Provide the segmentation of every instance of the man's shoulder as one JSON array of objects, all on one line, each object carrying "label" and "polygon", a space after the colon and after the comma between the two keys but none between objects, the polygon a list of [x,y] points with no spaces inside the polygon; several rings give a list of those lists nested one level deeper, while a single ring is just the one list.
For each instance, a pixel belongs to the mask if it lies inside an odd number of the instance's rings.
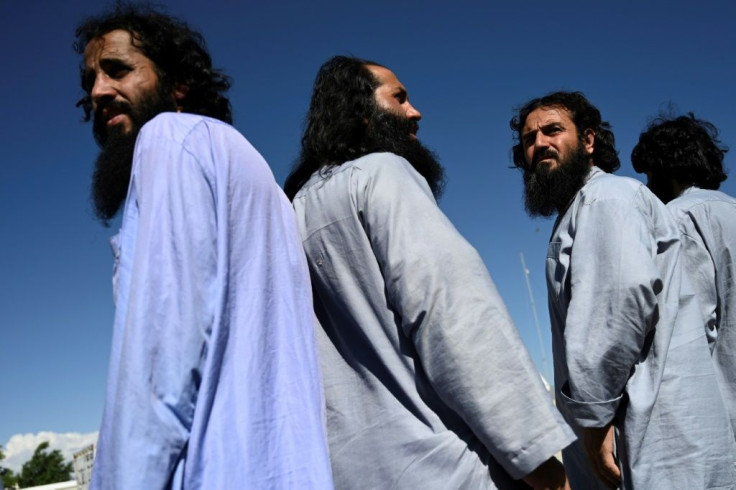
[{"label": "man's shoulder", "polygon": [[345,163],[343,166],[357,168],[370,172],[375,172],[388,169],[399,169],[407,167],[411,167],[407,160],[400,156],[390,152],[376,152],[374,153],[370,153],[351,161]]},{"label": "man's shoulder", "polygon": [[584,185],[581,191],[581,196],[584,202],[588,203],[595,201],[615,201],[620,202],[625,201],[629,202],[635,199],[643,197],[647,198],[646,186],[641,182],[633,178],[615,175],[603,171],[599,169],[595,169]]},{"label": "man's shoulder", "polygon": [[421,178],[409,162],[404,158],[396,154],[389,152],[378,152],[368,154],[345,164],[352,168],[360,171],[355,173],[359,178],[372,179],[392,179],[405,180],[409,177],[414,177]]},{"label": "man's shoulder", "polygon": [[393,153],[387,152],[377,152],[368,154],[333,167],[324,167],[316,171],[302,189],[308,188],[320,182],[343,175],[349,178],[353,176],[359,179],[365,179],[382,178],[388,175],[395,175],[398,173],[405,173],[412,167],[405,159]]},{"label": "man's shoulder", "polygon": [[725,219],[736,219],[736,199],[720,191],[691,187],[667,204],[667,208],[681,225],[689,221],[693,221],[698,222],[702,220],[709,220],[721,221]]},{"label": "man's shoulder", "polygon": [[577,213],[589,208],[598,210],[615,209],[617,213],[624,210],[637,211],[642,215],[648,216],[652,219],[674,223],[673,218],[664,205],[643,183],[636,179],[612,174],[596,169],[579,192],[569,212]]},{"label": "man's shoulder", "polygon": [[[246,138],[231,125],[219,120],[201,115],[185,113],[161,113],[146,123],[141,130],[136,145],[138,165],[161,164],[158,160],[144,157],[159,155],[181,156],[188,155],[191,162],[196,162],[207,175],[214,175],[220,169],[230,168],[231,177],[242,177],[252,183],[260,179],[269,185],[274,178],[269,166],[257,150],[248,142]],[[167,162],[174,167],[181,165],[178,158],[177,162]]]},{"label": "man's shoulder", "polygon": [[142,128],[140,133],[139,140],[165,138],[182,144],[193,132],[200,130],[205,132],[205,134],[215,134],[219,133],[236,135],[241,136],[232,126],[222,121],[209,117],[196,114],[186,113],[165,112],[157,115],[145,124]]},{"label": "man's shoulder", "polygon": [[297,194],[296,198],[302,197],[312,189],[321,189],[329,181],[331,185],[330,189],[342,188],[347,192],[379,191],[383,194],[391,194],[397,189],[409,185],[414,181],[428,189],[426,182],[416,171],[405,158],[390,152],[378,152],[368,154],[332,167],[324,167],[316,171],[308,181]]},{"label": "man's shoulder", "polygon": [[642,223],[660,238],[668,240],[679,235],[674,218],[664,205],[643,183],[636,179],[606,173],[599,169],[588,180],[568,211],[571,215],[579,217],[584,213],[589,220],[593,219],[599,229],[623,229],[633,226],[638,226]]},{"label": "man's shoulder", "polygon": [[721,203],[725,204],[736,205],[736,199],[733,197],[718,190],[703,189],[695,187],[691,187],[685,191],[679,196],[668,203],[668,208],[675,209],[687,209],[695,206],[712,204],[716,205]]},{"label": "man's shoulder", "polygon": [[396,154],[388,152],[370,153],[351,162],[351,167],[359,171],[351,173],[357,180],[369,184],[372,188],[390,193],[395,191],[402,192],[406,190],[406,186],[417,185],[431,195],[430,190],[426,180],[412,165],[408,160]]},{"label": "man's shoulder", "polygon": [[594,188],[604,194],[608,193],[615,195],[621,193],[636,192],[645,185],[636,179],[617,175],[600,170],[596,172],[595,176],[586,183],[585,187]]}]

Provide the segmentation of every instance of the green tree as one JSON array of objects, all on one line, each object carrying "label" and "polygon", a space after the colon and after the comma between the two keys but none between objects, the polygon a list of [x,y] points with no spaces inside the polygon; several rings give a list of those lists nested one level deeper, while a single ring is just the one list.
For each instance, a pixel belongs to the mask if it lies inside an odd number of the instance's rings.
[{"label": "green tree", "polygon": [[73,467],[71,463],[65,462],[61,453],[58,449],[48,452],[49,442],[43,442],[39,444],[30,460],[23,464],[20,474],[17,477],[17,482],[21,488],[65,481],[70,480]]},{"label": "green tree", "polygon": [[[13,471],[0,465],[0,479],[2,480],[4,488],[7,489],[14,487],[17,481],[17,478]],[[2,461],[5,457],[4,453],[0,445],[0,461]]]}]

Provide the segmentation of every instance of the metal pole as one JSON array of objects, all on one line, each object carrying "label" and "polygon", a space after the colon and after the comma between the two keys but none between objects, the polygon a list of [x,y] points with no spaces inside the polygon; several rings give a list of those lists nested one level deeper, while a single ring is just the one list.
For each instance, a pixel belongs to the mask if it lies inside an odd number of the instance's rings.
[{"label": "metal pole", "polygon": [[540,351],[542,356],[542,364],[545,378],[550,382],[549,373],[547,362],[546,350],[543,342],[542,335],[535,303],[529,279],[530,273],[529,269],[526,266],[524,256],[522,252],[519,253],[522,265],[527,287],[537,333],[538,337]]}]

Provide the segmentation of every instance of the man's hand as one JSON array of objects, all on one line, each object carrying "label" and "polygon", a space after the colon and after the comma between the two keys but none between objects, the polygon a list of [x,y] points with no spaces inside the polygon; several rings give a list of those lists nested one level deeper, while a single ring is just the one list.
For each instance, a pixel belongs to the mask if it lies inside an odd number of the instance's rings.
[{"label": "man's hand", "polygon": [[609,487],[613,489],[618,488],[621,482],[621,473],[615,460],[614,447],[614,427],[609,424],[601,428],[586,428],[582,429],[582,442],[588,459],[595,475],[604,483]]},{"label": "man's hand", "polygon": [[529,474],[523,478],[523,481],[529,485],[535,490],[570,490],[570,486],[562,464],[558,460],[553,457],[543,463]]}]

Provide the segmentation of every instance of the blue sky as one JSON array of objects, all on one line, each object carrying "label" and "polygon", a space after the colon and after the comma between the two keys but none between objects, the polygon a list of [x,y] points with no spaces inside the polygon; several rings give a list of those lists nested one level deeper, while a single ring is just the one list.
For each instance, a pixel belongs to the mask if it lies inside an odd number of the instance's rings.
[{"label": "blue sky", "polygon": [[[168,2],[170,12],[188,20],[205,35],[216,64],[233,76],[232,100],[236,126],[261,151],[282,183],[296,155],[314,75],[321,63],[334,54],[351,54],[376,60],[393,69],[409,91],[412,104],[422,112],[419,137],[440,155],[450,179],[441,206],[464,236],[480,251],[535,361],[544,369],[519,256],[525,254],[547,351],[549,339],[543,264],[552,221],[529,219],[522,210],[520,175],[510,167],[511,134],[507,124],[516,107],[530,98],[558,89],[582,90],[613,125],[622,161],[621,175],[632,175],[629,154],[647,120],[671,102],[680,111],[694,111],[720,128],[722,141],[736,150],[736,101],[734,61],[736,6],[730,2],[458,2],[414,1],[308,2],[211,0]],[[84,15],[100,12],[100,2],[91,0],[59,1],[0,1],[0,38],[3,54],[0,184],[1,239],[0,249],[0,445],[16,433],[95,431],[101,416],[113,317],[109,239],[118,223],[107,230],[93,219],[88,199],[89,176],[97,149],[75,103],[81,95],[78,82],[78,58],[71,48],[74,26]],[[727,193],[736,194],[736,176],[722,186]],[[734,153],[726,162],[733,169]]]}]

